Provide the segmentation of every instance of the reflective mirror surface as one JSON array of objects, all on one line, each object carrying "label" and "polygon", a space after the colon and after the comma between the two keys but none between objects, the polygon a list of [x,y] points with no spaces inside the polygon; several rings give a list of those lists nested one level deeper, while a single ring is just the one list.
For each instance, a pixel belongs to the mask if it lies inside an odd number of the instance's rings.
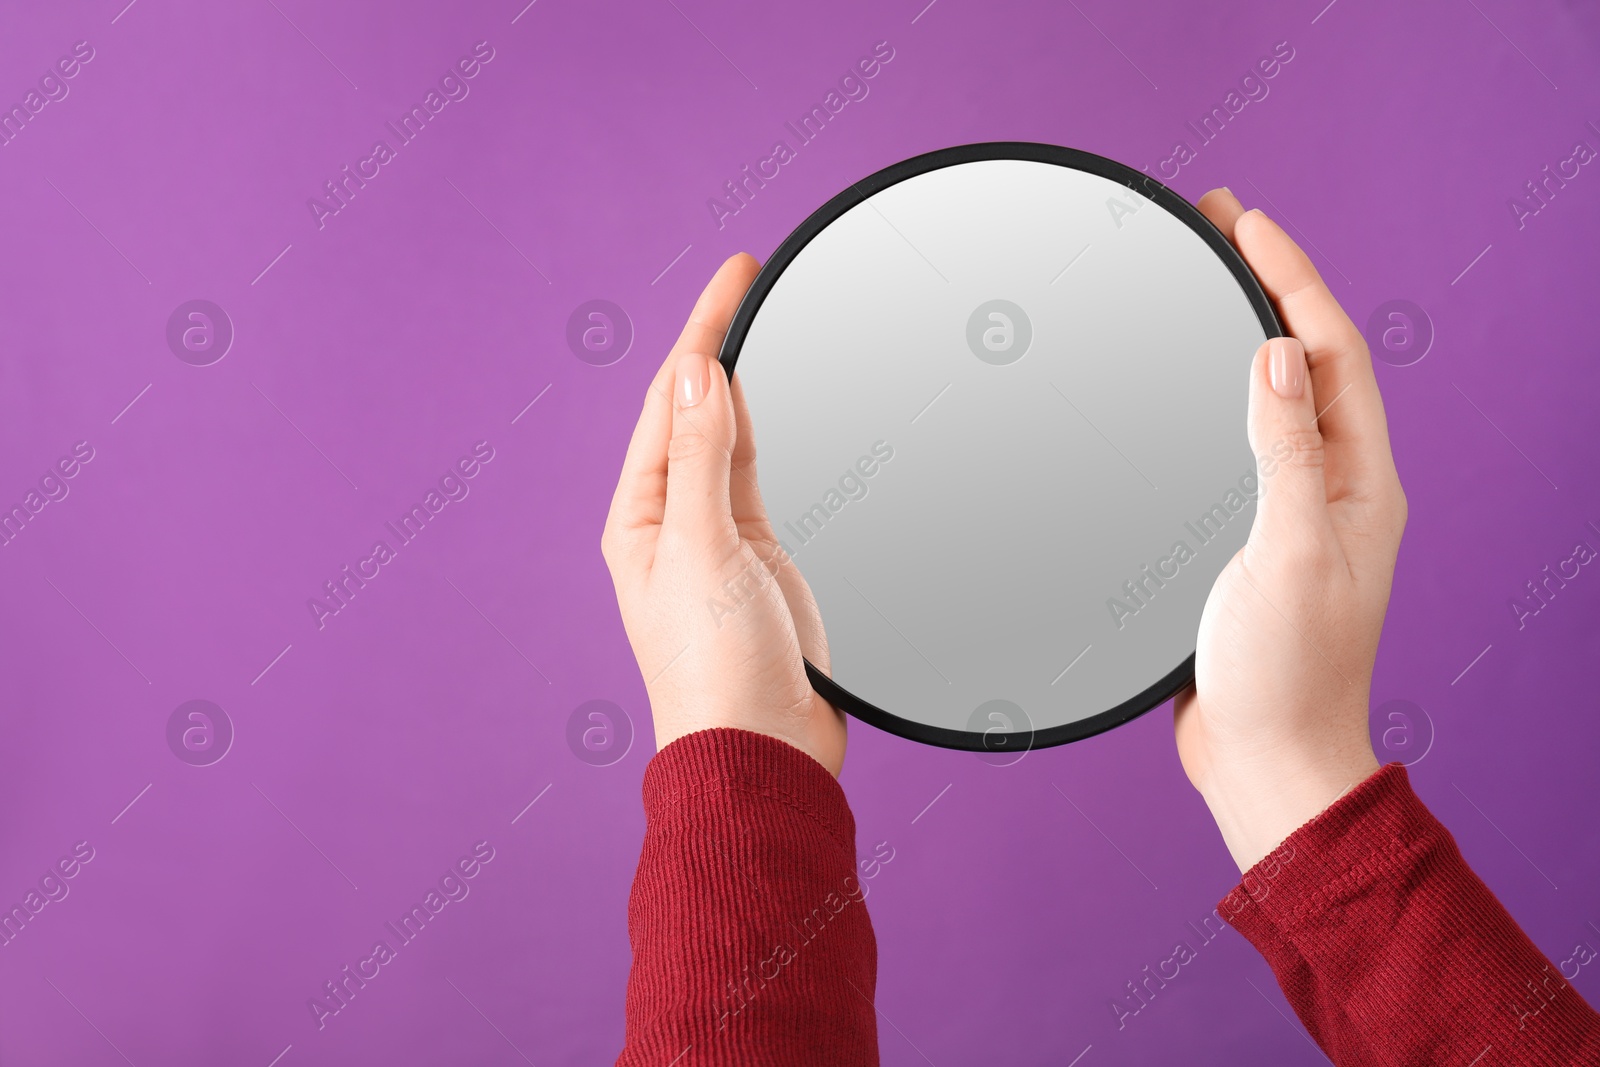
[{"label": "reflective mirror surface", "polygon": [[964,146],[916,158],[861,181],[818,211],[771,257],[739,310],[721,355],[742,381],[758,440],[760,486],[777,534],[815,592],[830,641],[832,682],[811,671],[819,692],[858,717],[910,738],[1013,760],[1028,748],[1074,740],[1132,719],[1189,683],[1201,611],[1216,575],[1245,541],[1255,511],[1256,472],[1245,429],[1248,371],[1255,348],[1280,331],[1266,298],[1227,241],[1175,193],[1110,160],[1053,146],[1007,143]]}]

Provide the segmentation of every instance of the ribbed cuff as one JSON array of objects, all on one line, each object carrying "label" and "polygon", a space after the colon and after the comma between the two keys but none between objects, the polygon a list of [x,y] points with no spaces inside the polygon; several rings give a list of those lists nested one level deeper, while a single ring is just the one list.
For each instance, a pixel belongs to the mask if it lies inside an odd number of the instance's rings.
[{"label": "ribbed cuff", "polygon": [[1310,916],[1338,918],[1340,901],[1361,886],[1387,877],[1398,865],[1410,862],[1420,853],[1450,839],[1446,831],[1413,792],[1404,764],[1392,763],[1382,767],[1294,833],[1242,876],[1241,881],[1219,904],[1219,915],[1259,948],[1281,943]]},{"label": "ribbed cuff", "polygon": [[836,779],[814,758],[789,743],[767,735],[734,728],[716,728],[685,735],[668,744],[650,760],[643,777],[643,799],[647,821],[671,820],[674,806],[700,798],[736,792],[776,799],[818,822],[854,860],[855,824],[844,793]]}]

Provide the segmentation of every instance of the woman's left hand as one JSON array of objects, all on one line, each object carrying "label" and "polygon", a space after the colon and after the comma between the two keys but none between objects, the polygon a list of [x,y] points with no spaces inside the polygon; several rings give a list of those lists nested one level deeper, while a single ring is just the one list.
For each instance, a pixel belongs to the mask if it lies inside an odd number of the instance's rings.
[{"label": "woman's left hand", "polygon": [[824,673],[830,668],[826,640],[814,597],[794,564],[780,548],[756,486],[754,434],[737,377],[730,382],[716,358],[738,304],[759,270],[754,258],[740,253],[723,264],[700,297],[679,339],[650,386],[623,465],[601,542],[626,630],[649,692],[658,749],[689,733],[717,727],[738,728],[774,736],[808,753],[837,777],[847,744],[844,716],[814,692],[805,673],[802,655]]}]

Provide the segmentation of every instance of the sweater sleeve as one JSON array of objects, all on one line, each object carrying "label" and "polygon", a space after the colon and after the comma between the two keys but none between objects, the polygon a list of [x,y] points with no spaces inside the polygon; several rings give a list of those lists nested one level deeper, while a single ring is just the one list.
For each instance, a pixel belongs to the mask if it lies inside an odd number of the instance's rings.
[{"label": "sweater sleeve", "polygon": [[1389,764],[1364,781],[1253,867],[1221,904],[1218,912],[1262,953],[1307,1030],[1336,1065],[1600,1064],[1600,1019],[1533,943],[1465,862],[1452,836],[1413,793],[1403,764]]},{"label": "sweater sleeve", "polygon": [[653,757],[644,774],[645,840],[630,899],[627,925],[634,956],[626,993],[625,1045],[618,1067],[836,1064],[845,1067],[875,1067],[879,1060],[874,1008],[876,945],[856,868],[854,819],[838,782],[814,759],[781,740],[746,731],[715,728],[678,738]]}]

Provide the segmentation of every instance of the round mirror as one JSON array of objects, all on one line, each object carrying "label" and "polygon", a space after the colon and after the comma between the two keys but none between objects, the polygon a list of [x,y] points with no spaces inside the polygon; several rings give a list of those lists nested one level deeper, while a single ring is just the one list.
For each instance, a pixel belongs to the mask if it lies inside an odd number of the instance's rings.
[{"label": "round mirror", "polygon": [[816,690],[855,717],[916,741],[977,751],[1001,763],[1036,747],[1080,739],[1132,719],[1190,683],[1200,614],[1216,576],[1245,541],[1255,512],[1256,468],[1245,434],[1248,366],[1261,342],[1282,332],[1267,298],[1229,242],[1188,202],[1142,173],[1093,154],[1043,144],[995,143],[955,147],[910,159],[860,181],[821,207],[770,257],[746,296],[724,341],[721,362],[740,377],[757,435],[761,491],[777,535],[815,592],[830,643],[831,678],[808,666]]}]

